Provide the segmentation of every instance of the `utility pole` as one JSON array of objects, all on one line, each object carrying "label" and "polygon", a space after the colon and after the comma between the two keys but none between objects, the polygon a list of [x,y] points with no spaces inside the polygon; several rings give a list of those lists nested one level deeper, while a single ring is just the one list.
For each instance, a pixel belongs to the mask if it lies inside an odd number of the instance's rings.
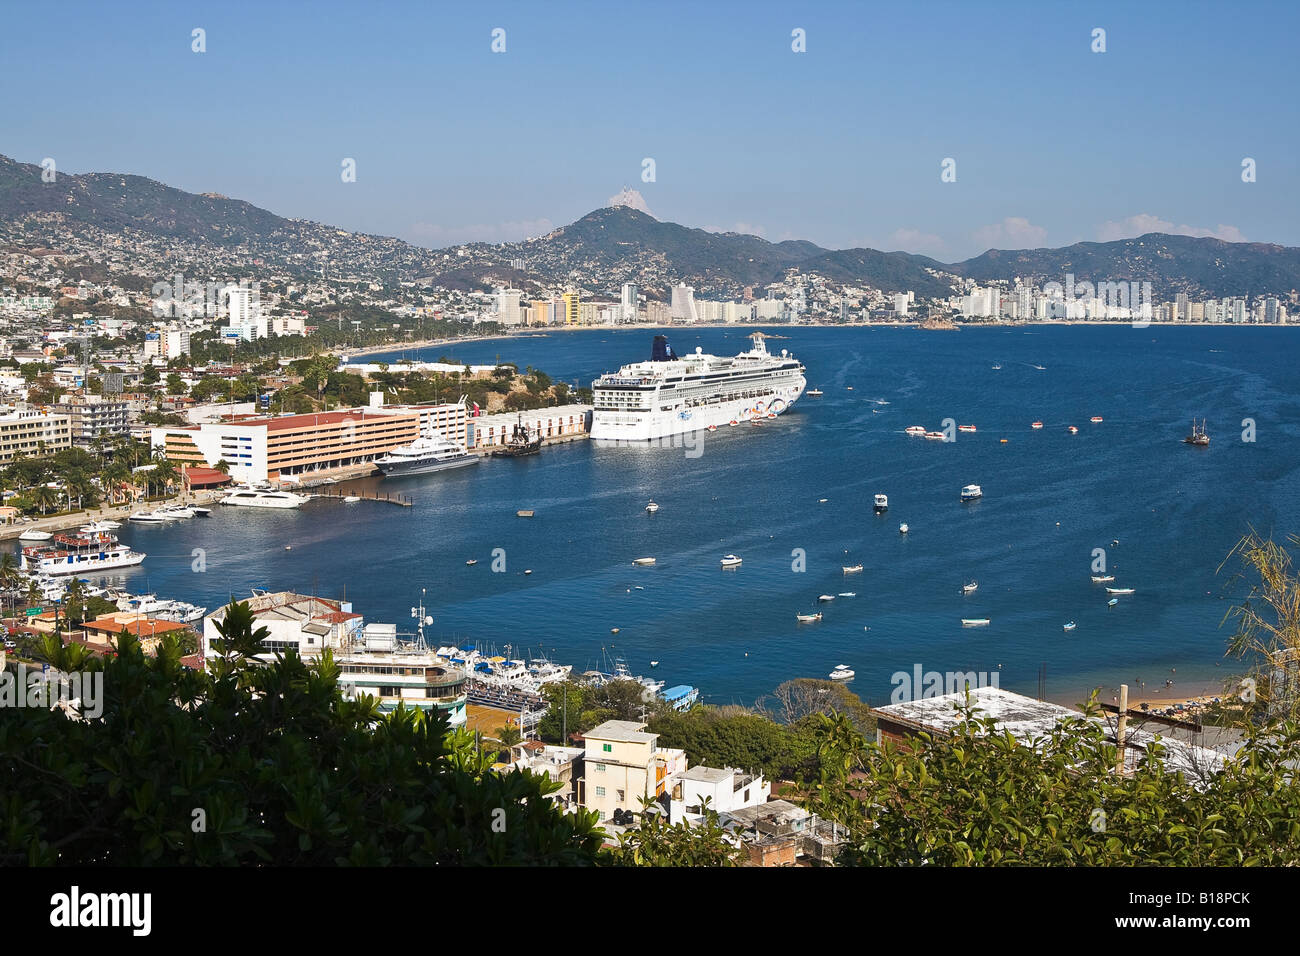
[{"label": "utility pole", "polygon": [[1127,725],[1128,697],[1128,684],[1122,684],[1120,688],[1120,696],[1116,737],[1117,749],[1116,774],[1123,776],[1125,765],[1125,740]]}]

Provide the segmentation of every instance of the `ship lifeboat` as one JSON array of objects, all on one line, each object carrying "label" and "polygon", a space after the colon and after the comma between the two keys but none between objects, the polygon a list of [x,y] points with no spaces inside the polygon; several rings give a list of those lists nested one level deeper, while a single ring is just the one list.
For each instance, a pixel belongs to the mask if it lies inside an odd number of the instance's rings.
[{"label": "ship lifeboat", "polygon": [[1044,427],[1043,423],[1040,421],[1036,421],[1031,424],[1031,428],[1036,430],[1041,429]]},{"label": "ship lifeboat", "polygon": [[1099,423],[1103,422],[1102,416],[1094,416],[1090,418],[1090,422],[1095,423]]}]

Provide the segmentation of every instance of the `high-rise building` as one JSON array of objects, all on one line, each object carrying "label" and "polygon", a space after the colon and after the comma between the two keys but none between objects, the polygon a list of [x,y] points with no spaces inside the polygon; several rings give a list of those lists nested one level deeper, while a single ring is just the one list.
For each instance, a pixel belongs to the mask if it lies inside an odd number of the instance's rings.
[{"label": "high-rise building", "polygon": [[580,294],[577,291],[564,293],[562,297],[564,306],[564,324],[571,325],[577,325],[580,321]]},{"label": "high-rise building", "polygon": [[1175,298],[1174,307],[1174,311],[1172,317],[1172,321],[1188,321],[1189,317],[1189,299],[1187,293],[1178,293]]},{"label": "high-rise building", "polygon": [[496,295],[496,309],[498,316],[498,321],[505,325],[512,326],[522,325],[523,319],[520,304],[523,292],[516,289],[498,289]]},{"label": "high-rise building", "polygon": [[634,283],[624,283],[622,287],[621,306],[621,321],[629,323],[636,321],[638,312],[638,286]]},{"label": "high-rise building", "polygon": [[268,333],[266,318],[262,315],[259,297],[254,289],[240,286],[227,287],[227,306],[230,323],[230,333],[248,341],[267,337]]},{"label": "high-rise building", "polygon": [[675,319],[693,323],[699,320],[694,300],[694,288],[683,283],[679,283],[672,288],[671,315]]}]

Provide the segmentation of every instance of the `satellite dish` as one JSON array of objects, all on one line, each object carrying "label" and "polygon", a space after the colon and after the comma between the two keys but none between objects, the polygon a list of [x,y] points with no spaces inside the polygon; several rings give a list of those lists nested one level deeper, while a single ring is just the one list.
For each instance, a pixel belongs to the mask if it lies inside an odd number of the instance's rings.
[{"label": "satellite dish", "polygon": [[431,615],[424,617],[424,625],[432,625],[434,619]]}]

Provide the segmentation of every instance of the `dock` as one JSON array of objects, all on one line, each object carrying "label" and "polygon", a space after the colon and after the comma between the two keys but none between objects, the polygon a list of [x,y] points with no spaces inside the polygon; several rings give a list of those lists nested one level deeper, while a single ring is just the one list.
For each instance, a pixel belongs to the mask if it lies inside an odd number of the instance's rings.
[{"label": "dock", "polygon": [[335,499],[341,502],[347,497],[357,497],[363,500],[392,504],[404,507],[413,507],[413,500],[407,495],[386,493],[355,491],[343,492],[332,486],[325,490],[315,490],[311,492],[314,497],[329,498]]}]

